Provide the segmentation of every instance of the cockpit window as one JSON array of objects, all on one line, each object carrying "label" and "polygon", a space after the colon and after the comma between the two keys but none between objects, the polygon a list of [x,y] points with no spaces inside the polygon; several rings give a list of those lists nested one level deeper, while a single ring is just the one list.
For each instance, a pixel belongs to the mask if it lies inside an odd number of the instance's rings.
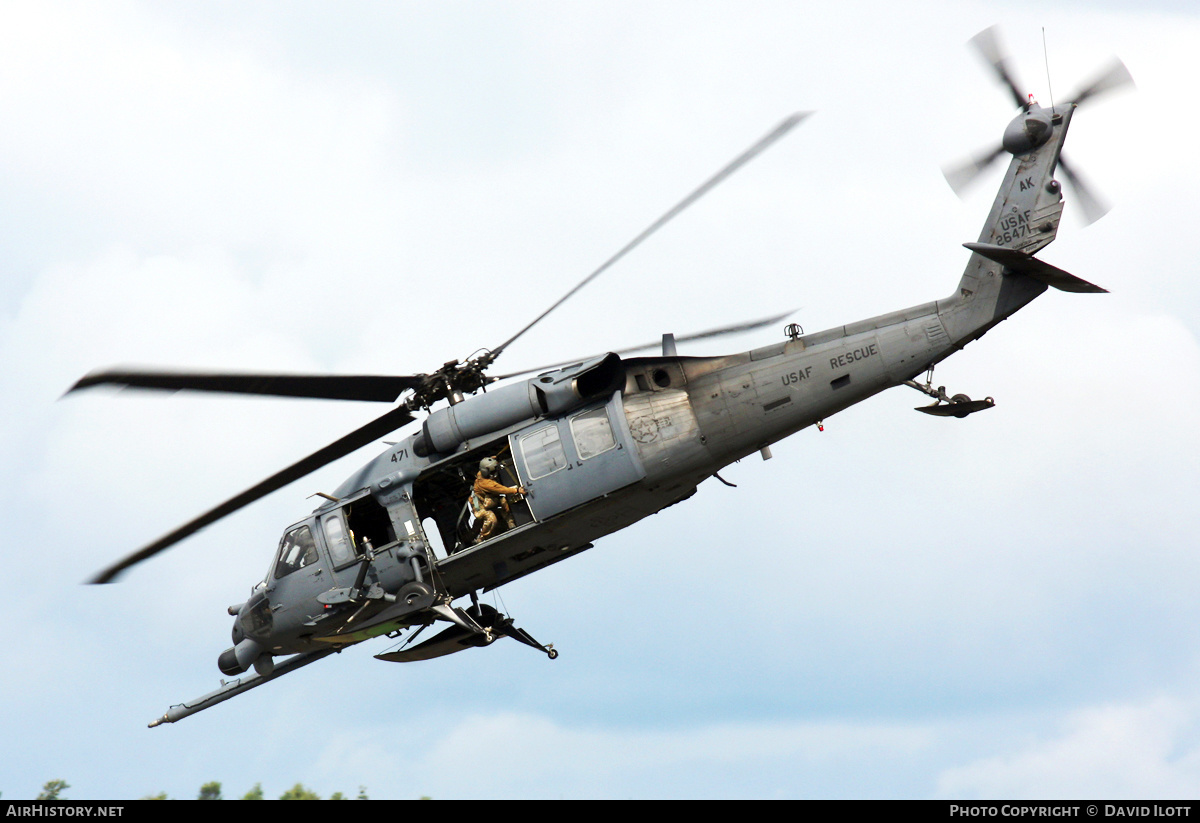
[{"label": "cockpit window", "polygon": [[322,522],[326,541],[334,566],[337,567],[354,559],[355,554],[340,513],[336,512],[324,517]]},{"label": "cockpit window", "polygon": [[317,549],[310,528],[306,525],[295,528],[288,532],[282,541],[274,573],[275,579],[280,579],[299,569],[317,562],[319,558]]}]

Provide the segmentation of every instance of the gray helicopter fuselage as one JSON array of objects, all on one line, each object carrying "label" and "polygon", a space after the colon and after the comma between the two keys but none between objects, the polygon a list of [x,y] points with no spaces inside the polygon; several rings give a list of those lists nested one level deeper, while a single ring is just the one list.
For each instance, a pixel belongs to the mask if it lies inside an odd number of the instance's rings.
[{"label": "gray helicopter fuselage", "polygon": [[[378,598],[352,609],[327,593],[353,587],[358,577],[388,594],[420,582],[448,600],[495,588],[591,547],[593,542],[686,498],[723,467],[884,390],[912,380],[1041,294],[1049,283],[1071,289],[1030,268],[996,262],[1014,251],[1023,259],[1055,239],[1062,208],[1061,192],[1053,174],[1074,107],[1047,109],[1051,132],[1043,144],[1013,159],[970,260],[955,292],[946,298],[741,353],[715,357],[662,356],[621,359],[611,354],[486,392],[432,413],[420,432],[398,442],[351,477],[311,516],[287,531],[307,527],[316,545],[318,560],[277,577],[278,561],[261,586],[267,601],[280,604],[259,641],[274,655],[342,646],[429,620],[427,600],[408,605]],[[508,528],[476,544],[462,529],[470,519],[466,500],[479,459],[498,455],[506,459],[509,483],[527,491]],[[360,543],[368,536],[375,556],[364,562]],[[349,544],[335,545],[343,533],[350,533]]]}]

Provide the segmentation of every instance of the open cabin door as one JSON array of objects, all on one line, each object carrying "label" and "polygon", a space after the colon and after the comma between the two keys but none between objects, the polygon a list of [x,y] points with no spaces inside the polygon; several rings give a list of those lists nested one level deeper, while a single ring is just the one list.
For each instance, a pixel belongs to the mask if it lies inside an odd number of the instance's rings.
[{"label": "open cabin door", "polygon": [[616,391],[607,402],[575,411],[556,420],[543,421],[510,436],[511,449],[521,481],[528,493],[526,498],[534,518],[540,521],[615,491],[642,479],[645,474],[632,443],[624,413],[621,393]]}]

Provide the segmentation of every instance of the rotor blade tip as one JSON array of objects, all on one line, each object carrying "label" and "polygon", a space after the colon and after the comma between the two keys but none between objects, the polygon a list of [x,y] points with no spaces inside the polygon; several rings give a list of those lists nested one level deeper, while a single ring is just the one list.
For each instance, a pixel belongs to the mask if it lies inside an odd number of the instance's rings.
[{"label": "rotor blade tip", "polygon": [[86,388],[95,385],[99,380],[100,372],[93,371],[80,378],[65,391],[62,396],[64,397],[69,394]]},{"label": "rotor blade tip", "polygon": [[960,167],[942,168],[943,175],[951,189],[959,198],[963,198],[970,183],[978,173],[974,172],[969,173]]},{"label": "rotor blade tip", "polygon": [[780,132],[785,132],[790,130],[801,123],[813,114],[813,111],[799,111],[790,115],[783,120],[776,130]]}]

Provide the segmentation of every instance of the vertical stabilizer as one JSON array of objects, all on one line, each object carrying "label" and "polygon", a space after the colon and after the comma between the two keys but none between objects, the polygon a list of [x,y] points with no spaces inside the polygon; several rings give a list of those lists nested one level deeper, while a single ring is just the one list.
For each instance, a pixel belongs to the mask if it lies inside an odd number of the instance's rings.
[{"label": "vertical stabilizer", "polygon": [[[1063,208],[1061,185],[1053,178],[1074,106],[1064,106],[1049,110],[1052,136],[1037,149],[1025,154],[1014,156],[978,240],[979,243],[1010,248],[1031,255],[1055,240]],[[981,259],[974,257],[967,267],[960,284],[960,291],[979,292]]]},{"label": "vertical stabilizer", "polygon": [[[1054,175],[1074,107],[1069,104],[1051,109],[1042,109],[1036,105],[1013,121],[1010,130],[1044,124],[1050,132],[1046,139],[1030,151],[1014,155],[980,236],[978,243],[1031,255],[1052,242],[1056,236],[1063,208],[1061,187]],[[1047,286],[1043,281],[1010,270],[1006,275],[1004,266],[994,258],[973,253],[953,297],[939,304],[939,310],[952,340],[965,342],[974,339],[1042,293]]]}]

